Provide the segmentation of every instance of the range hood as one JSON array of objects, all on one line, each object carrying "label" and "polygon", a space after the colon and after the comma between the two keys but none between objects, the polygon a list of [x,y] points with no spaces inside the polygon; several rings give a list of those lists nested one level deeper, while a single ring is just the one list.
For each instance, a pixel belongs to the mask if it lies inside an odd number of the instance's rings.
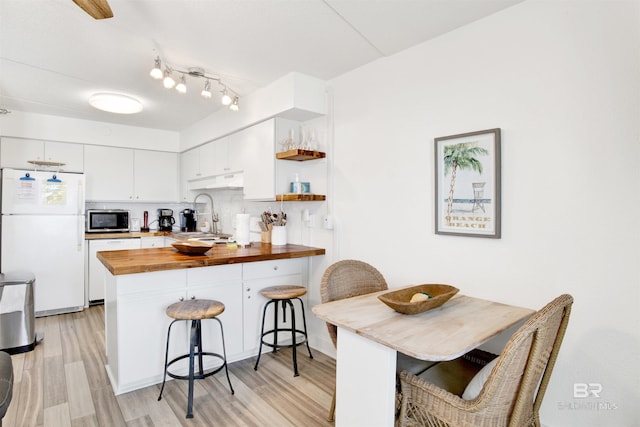
[{"label": "range hood", "polygon": [[240,171],[239,173],[234,173],[209,177],[195,180],[189,181],[188,186],[188,190],[199,190],[222,189],[232,189],[243,188],[243,175]]}]

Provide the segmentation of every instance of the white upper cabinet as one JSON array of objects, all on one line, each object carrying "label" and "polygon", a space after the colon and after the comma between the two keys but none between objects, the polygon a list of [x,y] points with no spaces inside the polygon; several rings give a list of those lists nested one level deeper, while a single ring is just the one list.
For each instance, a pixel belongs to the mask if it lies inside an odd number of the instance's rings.
[{"label": "white upper cabinet", "polygon": [[243,167],[244,199],[249,200],[274,200],[275,196],[275,153],[274,148],[275,126],[274,119],[257,124],[236,134],[237,140],[234,149],[237,157],[242,159]]},{"label": "white upper cabinet", "polygon": [[178,157],[177,153],[155,151],[139,150],[134,150],[134,160],[133,199],[137,201],[156,201],[161,202],[178,201]]},{"label": "white upper cabinet", "polygon": [[198,178],[208,177],[212,176],[217,175],[216,170],[216,164],[215,160],[216,156],[216,142],[210,142],[198,148],[199,154],[199,170]]},{"label": "white upper cabinet", "polygon": [[181,176],[183,181],[187,181],[189,180],[196,179],[199,172],[199,149],[193,149],[180,154],[181,160]]},{"label": "white upper cabinet", "polygon": [[181,201],[189,201],[189,190],[188,186],[190,181],[197,178],[197,173],[199,173],[199,149],[196,148],[182,153],[180,155],[180,170],[181,176],[180,185]]},{"label": "white upper cabinet", "polygon": [[202,146],[186,151],[181,154],[181,161],[182,177],[183,181],[190,181],[215,175],[214,171],[215,145],[213,141]]},{"label": "white upper cabinet", "polygon": [[[302,181],[311,183],[313,193],[319,197],[326,193],[326,160],[306,162],[283,160],[276,160],[276,151],[282,147],[278,144],[288,136],[291,129],[297,131],[302,124],[296,121],[277,118],[264,121],[202,146],[185,152],[181,153],[182,177],[182,196],[184,201],[190,201],[190,191],[209,189],[243,187],[243,196],[245,200],[267,201],[276,200],[277,195],[289,193],[289,184],[297,174]],[[324,200],[324,198],[301,198],[301,200]]]},{"label": "white upper cabinet", "polygon": [[226,138],[227,161],[226,164],[227,171],[224,173],[232,173],[242,171],[246,171],[247,167],[245,160],[245,147],[240,136],[242,131],[231,135]]},{"label": "white upper cabinet", "polygon": [[164,152],[100,146],[93,146],[87,145],[85,149],[86,181],[86,199],[101,201],[125,201],[168,202],[178,200],[178,172],[177,153]]},{"label": "white upper cabinet", "polygon": [[219,140],[215,141],[214,162],[214,175],[223,175],[235,173],[243,171],[244,167],[243,162],[243,158],[241,154],[241,150],[238,150],[238,132],[225,137]]},{"label": "white upper cabinet", "polygon": [[88,145],[85,148],[86,184],[86,200],[111,201],[127,201],[132,200],[133,172],[134,155],[133,150],[124,148]]},{"label": "white upper cabinet", "polygon": [[83,151],[83,145],[81,144],[3,137],[0,146],[0,166],[4,168],[30,169],[47,170],[65,172],[84,172]]}]

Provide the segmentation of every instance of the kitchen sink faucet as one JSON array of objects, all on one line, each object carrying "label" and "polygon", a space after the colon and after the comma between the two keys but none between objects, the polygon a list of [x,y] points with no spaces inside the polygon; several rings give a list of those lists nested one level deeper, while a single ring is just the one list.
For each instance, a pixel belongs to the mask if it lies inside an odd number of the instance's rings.
[{"label": "kitchen sink faucet", "polygon": [[219,219],[218,215],[214,211],[214,205],[212,196],[206,193],[200,193],[195,196],[193,204],[194,204],[194,210],[196,213],[196,223],[199,223],[198,218],[199,215],[196,204],[197,200],[200,196],[204,196],[208,198],[210,202],[211,207],[210,216],[211,232],[214,234],[218,234],[218,223]]}]

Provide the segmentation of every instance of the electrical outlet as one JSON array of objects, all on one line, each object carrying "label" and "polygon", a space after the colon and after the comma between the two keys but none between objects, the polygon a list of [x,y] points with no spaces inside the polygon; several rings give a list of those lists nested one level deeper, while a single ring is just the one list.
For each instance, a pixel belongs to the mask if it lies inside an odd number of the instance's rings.
[{"label": "electrical outlet", "polygon": [[330,214],[326,214],[328,215],[325,215],[323,220],[325,229],[333,229],[334,224],[333,223],[333,218]]}]

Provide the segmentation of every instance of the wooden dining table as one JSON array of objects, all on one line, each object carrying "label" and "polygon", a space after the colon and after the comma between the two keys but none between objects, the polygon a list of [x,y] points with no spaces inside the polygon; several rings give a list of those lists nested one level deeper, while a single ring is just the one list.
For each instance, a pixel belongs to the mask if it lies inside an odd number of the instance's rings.
[{"label": "wooden dining table", "polygon": [[418,359],[432,361],[444,361],[454,359],[481,345],[534,313],[534,310],[458,294],[439,307],[418,314],[406,315],[395,311],[379,300],[377,296],[390,291],[383,291],[316,305],[311,311],[319,318],[338,327],[336,379],[336,405],[335,422],[337,427],[372,426],[393,426],[395,413],[396,367],[397,351]]}]

